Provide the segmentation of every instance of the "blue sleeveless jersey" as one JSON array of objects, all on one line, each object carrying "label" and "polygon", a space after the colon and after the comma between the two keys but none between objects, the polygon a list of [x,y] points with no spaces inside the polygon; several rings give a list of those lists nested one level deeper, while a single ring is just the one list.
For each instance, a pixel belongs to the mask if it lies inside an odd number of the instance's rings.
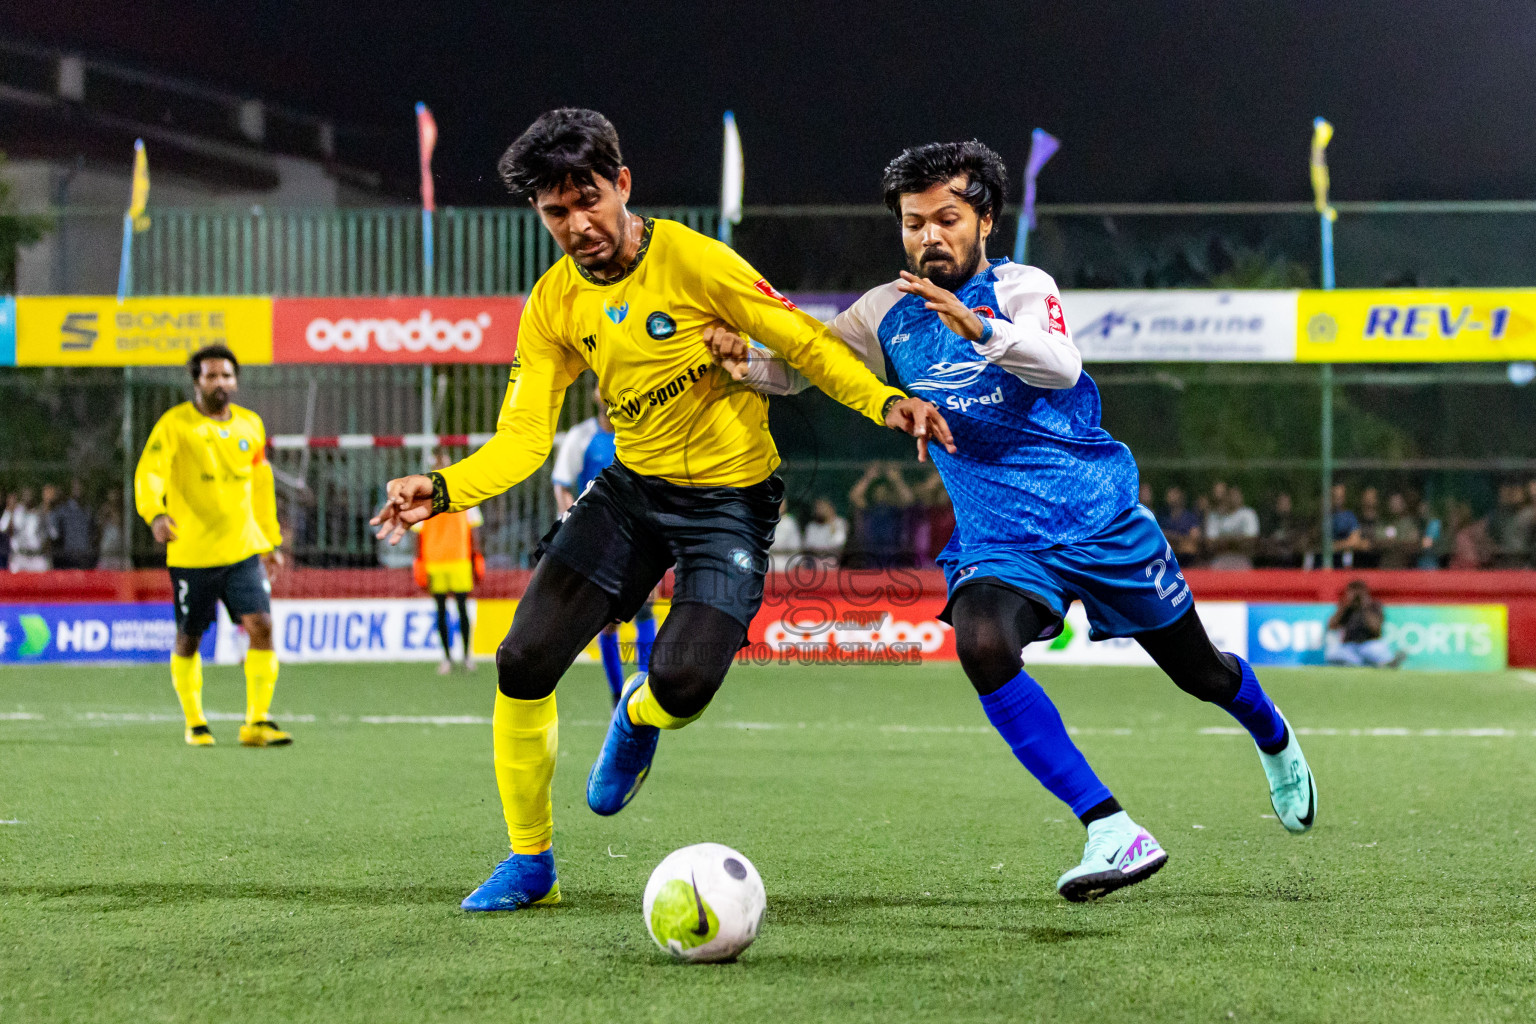
[{"label": "blue sleeveless jersey", "polygon": [[[965,550],[1003,544],[1030,550],[1065,545],[1089,538],[1138,503],[1138,471],[1130,451],[1100,426],[1101,405],[1097,387],[1085,371],[1073,387],[1053,390],[1034,386],[978,355],[972,343],[950,331],[919,296],[902,295],[879,322],[877,332],[894,384],[937,405],[952,429],[959,454],[951,455],[936,443],[928,449],[954,505],[956,529],[945,552],[950,560],[962,558]],[[1010,261],[998,258],[959,289],[958,298],[984,315],[1012,323],[997,295],[998,274]]]}]

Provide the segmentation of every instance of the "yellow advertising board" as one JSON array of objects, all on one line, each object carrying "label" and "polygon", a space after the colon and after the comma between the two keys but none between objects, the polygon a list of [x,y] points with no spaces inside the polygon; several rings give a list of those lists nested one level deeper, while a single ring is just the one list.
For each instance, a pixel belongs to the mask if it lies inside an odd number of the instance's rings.
[{"label": "yellow advertising board", "polygon": [[242,363],[263,364],[272,361],[272,298],[264,297],[189,296],[126,299],[121,304],[113,296],[52,296],[17,298],[16,361],[19,366],[99,366],[180,365],[198,348],[213,344],[227,345]]},{"label": "yellow advertising board", "polygon": [[1392,362],[1411,363],[1536,360],[1536,289],[1493,290],[1489,289],[1366,290],[1302,291],[1299,296],[1297,362],[1310,363]]}]

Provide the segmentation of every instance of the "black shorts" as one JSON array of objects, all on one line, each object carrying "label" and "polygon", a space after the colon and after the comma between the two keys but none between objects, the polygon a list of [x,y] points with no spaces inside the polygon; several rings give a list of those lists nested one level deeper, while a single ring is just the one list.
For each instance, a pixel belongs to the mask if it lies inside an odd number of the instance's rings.
[{"label": "black shorts", "polygon": [[232,620],[238,623],[243,614],[270,613],[270,586],[259,554],[229,565],[197,568],[169,567],[172,583],[176,625],[179,633],[199,640],[215,620],[217,603],[223,602]]},{"label": "black shorts", "polygon": [[673,604],[697,603],[715,607],[748,626],[762,603],[771,546],[783,493],[783,482],[776,476],[747,487],[686,487],[640,475],[615,462],[596,478],[567,513],[544,537],[538,552],[554,557],[613,596],[615,620],[630,620],[643,605],[668,568],[675,567]]}]

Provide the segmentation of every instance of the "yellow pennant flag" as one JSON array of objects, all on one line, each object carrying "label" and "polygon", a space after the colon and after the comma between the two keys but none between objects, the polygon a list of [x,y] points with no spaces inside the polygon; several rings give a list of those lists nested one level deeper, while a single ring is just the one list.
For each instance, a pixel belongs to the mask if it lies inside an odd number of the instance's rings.
[{"label": "yellow pennant flag", "polygon": [[1319,117],[1314,119],[1314,133],[1311,148],[1310,171],[1316,210],[1330,221],[1337,220],[1337,213],[1327,200],[1330,182],[1326,158],[1326,149],[1333,136],[1333,125],[1323,118]]},{"label": "yellow pennant flag", "polygon": [[131,203],[128,212],[128,217],[132,221],[135,232],[142,232],[150,226],[150,220],[146,211],[150,184],[146,151],[143,140],[135,140],[135,154],[132,181]]}]

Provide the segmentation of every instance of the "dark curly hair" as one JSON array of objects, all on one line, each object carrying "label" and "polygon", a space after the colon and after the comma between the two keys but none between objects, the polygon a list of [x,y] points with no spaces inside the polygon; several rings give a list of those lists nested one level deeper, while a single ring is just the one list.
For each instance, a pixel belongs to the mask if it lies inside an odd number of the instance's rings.
[{"label": "dark curly hair", "polygon": [[995,220],[1002,213],[1007,179],[1006,168],[999,154],[978,140],[954,143],[930,143],[906,149],[886,166],[882,180],[885,205],[899,217],[901,195],[924,192],[932,186],[963,176],[968,180],[967,186],[955,194],[974,208],[979,218],[990,216]]},{"label": "dark curly hair", "polygon": [[617,132],[609,120],[598,112],[579,108],[560,108],[543,113],[506,151],[498,163],[498,173],[508,191],[519,200],[531,200],[538,192],[559,187],[569,178],[577,186],[593,186],[595,175],[614,182],[623,164]]},{"label": "dark curly hair", "polygon": [[240,369],[239,362],[236,356],[226,345],[214,344],[202,348],[192,353],[188,360],[188,368],[192,379],[195,384],[200,377],[203,362],[210,359],[226,359],[230,361],[238,378]]}]

